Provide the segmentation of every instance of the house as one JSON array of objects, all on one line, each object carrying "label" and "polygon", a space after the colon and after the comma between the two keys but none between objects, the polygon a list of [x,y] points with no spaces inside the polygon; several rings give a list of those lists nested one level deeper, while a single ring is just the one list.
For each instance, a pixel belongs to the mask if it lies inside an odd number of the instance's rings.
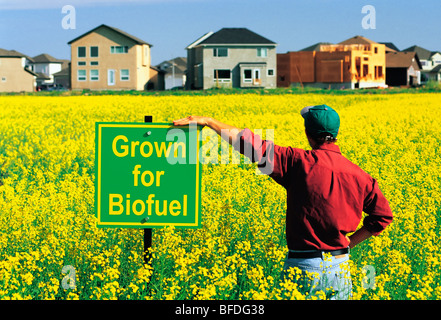
[{"label": "house", "polygon": [[436,66],[431,70],[426,73],[427,79],[427,81],[432,81],[441,82],[441,64],[439,64]]},{"label": "house", "polygon": [[164,90],[164,71],[161,70],[156,67],[152,66],[150,66],[150,78],[145,89],[148,90]]},{"label": "house", "polygon": [[430,80],[440,81],[439,78],[439,72],[436,71],[440,69],[434,69],[439,65],[441,65],[441,53],[437,51],[431,51],[421,47],[415,45],[410,47],[403,50],[405,52],[416,52],[420,60],[422,67],[421,73],[422,83],[425,83]]},{"label": "house", "polygon": [[381,44],[360,36],[356,36],[336,44],[317,44],[307,48],[305,51],[289,52],[277,55],[277,85],[280,87],[288,87],[292,85],[311,86],[325,88],[348,88],[353,89],[358,88],[381,87],[385,87],[385,45]]},{"label": "house", "polygon": [[386,52],[386,84],[389,86],[416,86],[421,84],[421,72],[422,66],[419,60],[418,56],[416,52]]},{"label": "house", "polygon": [[32,57],[31,70],[37,74],[37,87],[45,87],[54,85],[54,79],[53,74],[58,72],[62,70],[70,62],[67,60],[61,60],[57,59],[46,53],[45,53]]},{"label": "house", "polygon": [[23,54],[14,50],[10,50],[0,49],[0,92],[23,92],[21,91],[30,92],[35,91],[36,85],[36,79],[37,75],[28,67],[32,59]]},{"label": "house", "polygon": [[58,72],[57,72],[52,75],[54,80],[53,83],[55,87],[59,88],[70,89],[71,87],[70,82],[71,74],[70,67],[70,63],[68,63],[68,65]]},{"label": "house", "polygon": [[276,43],[245,28],[224,28],[214,33],[209,32],[187,46],[187,74],[186,89],[207,89],[215,87],[254,88],[276,88]]},{"label": "house", "polygon": [[80,89],[103,90],[143,90],[147,88],[152,73],[151,66],[151,49],[152,45],[119,29],[103,24],[68,42],[71,47],[71,86],[72,90]]},{"label": "house", "polygon": [[178,57],[171,60],[163,61],[155,67],[164,72],[164,84],[163,86],[166,91],[170,89],[175,88],[185,87],[186,78],[187,62],[187,58],[183,57]]}]

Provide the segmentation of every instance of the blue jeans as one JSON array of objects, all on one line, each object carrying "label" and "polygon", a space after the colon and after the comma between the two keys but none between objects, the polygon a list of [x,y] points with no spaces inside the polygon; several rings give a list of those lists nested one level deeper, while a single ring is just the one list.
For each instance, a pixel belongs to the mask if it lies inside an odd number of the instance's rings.
[{"label": "blue jeans", "polygon": [[350,298],[352,289],[352,284],[349,266],[349,254],[336,257],[322,254],[322,257],[316,258],[286,258],[284,266],[283,280],[289,279],[297,285],[298,291],[304,295],[308,299],[315,297],[319,299],[323,298],[333,300],[346,300]]}]

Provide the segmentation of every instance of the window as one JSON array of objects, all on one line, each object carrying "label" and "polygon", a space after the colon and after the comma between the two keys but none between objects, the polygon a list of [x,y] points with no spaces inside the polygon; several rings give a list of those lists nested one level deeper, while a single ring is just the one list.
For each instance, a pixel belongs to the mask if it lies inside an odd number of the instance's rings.
[{"label": "window", "polygon": [[2,82],[6,82],[6,77],[2,77],[1,81],[2,79]]},{"label": "window", "polygon": [[110,86],[115,85],[115,70],[113,69],[108,69],[108,85]]},{"label": "window", "polygon": [[243,76],[244,74],[243,81],[245,83],[251,83],[252,81],[252,70],[250,69],[244,69],[244,73]]},{"label": "window", "polygon": [[375,70],[376,78],[382,78],[383,76],[383,70],[382,66],[375,66]]},{"label": "window", "polygon": [[362,76],[365,77],[367,76],[369,72],[369,68],[367,64],[363,64],[363,72]]},{"label": "window", "polygon": [[260,69],[254,69],[254,78],[255,80],[259,80],[261,79],[260,74],[261,74]]},{"label": "window", "polygon": [[374,53],[377,54],[378,52],[378,47],[374,47]]},{"label": "window", "polygon": [[231,70],[219,69],[215,69],[214,72],[214,78],[216,81],[223,82],[230,82],[231,80]]},{"label": "window", "polygon": [[115,54],[122,53],[128,53],[128,46],[111,46],[111,53],[117,53]]},{"label": "window", "polygon": [[86,57],[86,47],[78,47],[78,57]]},{"label": "window", "polygon": [[148,65],[149,59],[149,48],[146,44],[144,47],[144,53],[142,61],[143,61],[143,65],[146,66]]},{"label": "window", "polygon": [[267,71],[267,75],[270,76],[274,76],[274,69],[268,69]]},{"label": "window", "polygon": [[99,79],[99,70],[95,69],[91,69],[93,70],[90,70],[90,80],[93,81],[98,81]]},{"label": "window", "polygon": [[128,81],[129,79],[129,69],[121,69],[120,76],[120,80],[123,81]]},{"label": "window", "polygon": [[86,81],[87,78],[86,74],[86,70],[79,70],[78,69],[77,76],[78,81]]},{"label": "window", "polygon": [[84,61],[78,61],[78,66],[85,66],[86,64],[86,62]]},{"label": "window", "polygon": [[257,57],[267,57],[267,48],[257,48]]},{"label": "window", "polygon": [[213,51],[213,56],[218,57],[227,57],[228,55],[228,48],[214,48]]},{"label": "window", "polygon": [[90,57],[98,57],[98,46],[91,46],[90,49]]},{"label": "window", "polygon": [[99,65],[98,61],[92,61],[91,60],[90,65],[95,66]]}]

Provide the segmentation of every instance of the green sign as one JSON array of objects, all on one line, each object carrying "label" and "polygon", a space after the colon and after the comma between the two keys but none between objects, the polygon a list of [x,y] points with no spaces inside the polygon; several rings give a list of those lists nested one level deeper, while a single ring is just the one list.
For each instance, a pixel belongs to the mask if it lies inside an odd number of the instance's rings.
[{"label": "green sign", "polygon": [[170,226],[190,228],[200,228],[201,167],[199,156],[199,152],[201,144],[199,137],[200,128],[195,126],[177,127],[170,124],[148,123],[96,123],[96,179],[95,186],[97,226],[102,227],[148,228]]}]

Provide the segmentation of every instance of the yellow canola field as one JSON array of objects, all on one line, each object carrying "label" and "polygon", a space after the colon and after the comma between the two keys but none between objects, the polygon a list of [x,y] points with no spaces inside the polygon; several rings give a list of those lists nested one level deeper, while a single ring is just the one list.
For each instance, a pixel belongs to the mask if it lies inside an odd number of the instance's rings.
[{"label": "yellow canola field", "polygon": [[380,236],[369,239],[351,251],[351,269],[354,299],[441,299],[440,245],[440,180],[441,94],[348,95],[245,95],[186,96],[82,96],[76,97],[0,96],[0,299],[314,299],[289,283],[280,283],[280,275],[287,250],[285,236],[285,190],[266,176],[255,175],[255,164],[204,164],[202,180],[202,228],[195,230],[167,228],[153,230],[153,270],[142,265],[143,235],[140,229],[97,229],[94,211],[95,121],[128,122],[142,122],[145,115],[153,115],[153,122],[167,122],[192,114],[212,116],[223,122],[252,129],[273,129],[276,144],[308,148],[300,111],[303,106],[326,103],[339,111],[342,123],[338,143],[344,155],[376,178],[394,213],[394,221]]}]

